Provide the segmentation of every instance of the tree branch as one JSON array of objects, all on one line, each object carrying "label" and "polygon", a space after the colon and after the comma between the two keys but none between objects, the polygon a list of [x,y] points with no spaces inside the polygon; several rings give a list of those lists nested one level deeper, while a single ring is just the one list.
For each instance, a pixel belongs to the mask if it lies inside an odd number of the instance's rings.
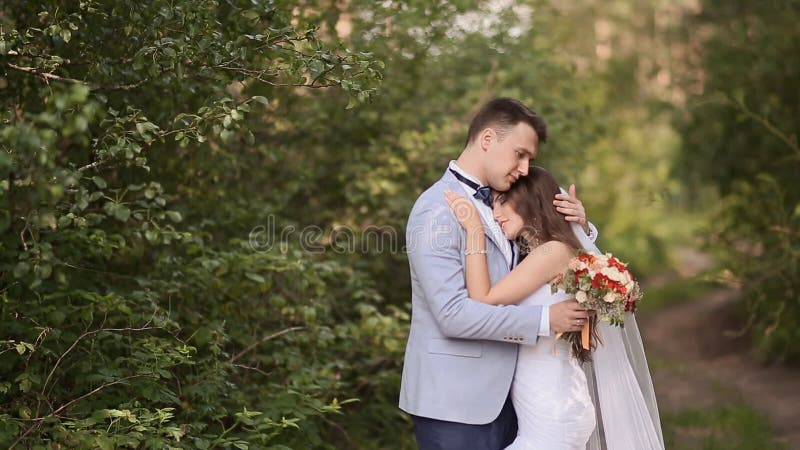
[{"label": "tree branch", "polygon": [[144,326],[146,327],[134,328],[103,328],[91,331],[87,331],[80,335],[72,344],[58,359],[48,375],[45,382],[42,387],[41,395],[44,396],[45,391],[54,373],[62,361],[77,345],[81,340],[91,335],[106,331],[143,331],[155,329],[162,329],[162,327],[154,327]]},{"label": "tree branch", "polygon": [[727,98],[728,102],[733,104],[743,113],[747,116],[763,126],[772,134],[783,142],[796,153],[796,156],[800,156],[800,147],[796,140],[792,139],[765,118],[751,111],[743,102],[733,98]]},{"label": "tree branch", "polygon": [[131,90],[140,86],[149,81],[149,79],[145,78],[135,83],[127,85],[100,85],[94,84],[81,80],[59,76],[48,72],[45,72],[38,68],[34,67],[25,67],[16,65],[11,63],[7,63],[7,66],[18,71],[40,76],[45,79],[45,83],[51,80],[71,84],[78,84],[87,86],[92,90]]},{"label": "tree branch", "polygon": [[56,415],[73,404],[98,392],[104,389],[113,385],[122,383],[126,381],[134,378],[145,377],[152,377],[152,375],[140,374],[122,378],[111,382],[105,383],[99,386],[91,391],[72,400],[71,400],[52,412],[46,416],[41,418],[42,420],[48,417],[51,417]]},{"label": "tree branch", "polygon": [[32,419],[35,423],[24,432],[9,448],[13,448],[25,438],[31,431],[42,423],[47,418],[56,416],[62,411],[79,401],[97,393],[104,389],[116,384],[119,384],[134,378],[145,377],[149,377],[153,375],[139,374],[122,378],[111,382],[105,383],[101,385],[89,392],[69,401],[45,416]]},{"label": "tree branch", "polygon": [[36,68],[32,67],[26,67],[18,66],[7,62],[7,66],[11,68],[16,70],[41,76],[46,80],[52,80],[66,83],[71,84],[75,84],[88,85],[88,83],[80,80],[69,78],[62,77],[55,75],[51,73],[43,72]]},{"label": "tree branch", "polygon": [[284,334],[291,332],[305,329],[305,326],[295,326],[280,331],[264,337],[260,340],[252,343],[243,350],[231,358],[229,362],[233,363],[241,357],[255,348],[260,344],[267,341],[278,337]]}]

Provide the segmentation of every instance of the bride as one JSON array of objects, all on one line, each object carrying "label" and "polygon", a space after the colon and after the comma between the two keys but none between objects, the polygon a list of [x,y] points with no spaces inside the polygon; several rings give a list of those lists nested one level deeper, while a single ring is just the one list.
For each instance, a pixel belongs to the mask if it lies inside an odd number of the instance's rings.
[{"label": "bride", "polygon": [[[641,341],[633,314],[626,314],[624,328],[613,327],[603,322],[595,322],[599,345],[592,351],[582,350],[554,337],[540,337],[535,346],[520,346],[510,395],[518,418],[518,438],[506,449],[521,450],[638,450],[664,449],[659,417]],[[446,199],[467,234],[466,246],[466,286],[471,299],[495,305],[511,304],[552,305],[573,296],[560,290],[552,294],[549,282],[566,268],[576,249],[600,252],[575,225],[569,225],[552,205],[552,198],[561,190],[553,177],[541,167],[531,167],[529,174],[515,182],[510,190],[497,196],[493,207],[494,217],[507,239],[519,239],[530,252],[508,275],[490,287],[483,222],[473,203],[452,192],[445,192]]]}]

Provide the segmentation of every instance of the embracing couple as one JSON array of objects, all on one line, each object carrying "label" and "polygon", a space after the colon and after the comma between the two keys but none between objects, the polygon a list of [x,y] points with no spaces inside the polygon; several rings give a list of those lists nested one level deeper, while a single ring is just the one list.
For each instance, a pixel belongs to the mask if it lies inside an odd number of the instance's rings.
[{"label": "embracing couple", "polygon": [[[633,314],[627,315],[624,328],[613,327],[592,318],[571,295],[559,290],[552,294],[549,282],[565,271],[576,250],[599,251],[593,244],[598,231],[587,221],[585,211],[573,188],[565,193],[546,170],[529,165],[537,156],[539,146],[548,139],[544,120],[516,99],[498,98],[480,108],[469,128],[465,147],[458,159],[450,163],[442,178],[420,196],[410,214],[406,234],[412,286],[412,317],[402,376],[400,408],[411,414],[420,450],[498,450],[503,448],[541,450],[647,450],[664,448],[657,408],[643,348]],[[556,339],[558,333],[580,331],[585,321],[595,320],[598,344],[591,354],[572,356],[568,342]]]}]

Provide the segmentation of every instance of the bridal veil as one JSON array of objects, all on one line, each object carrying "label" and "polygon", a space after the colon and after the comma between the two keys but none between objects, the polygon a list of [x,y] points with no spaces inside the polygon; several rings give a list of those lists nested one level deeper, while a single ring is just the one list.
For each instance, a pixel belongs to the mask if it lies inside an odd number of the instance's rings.
[{"label": "bridal veil", "polygon": [[[617,327],[598,320],[597,331],[601,341],[593,352],[592,362],[583,364],[584,369],[597,414],[597,426],[587,445],[587,450],[661,450],[665,448],[654,390],[640,335],[634,313],[626,313],[624,327]],[[586,251],[601,253],[578,225],[573,223],[573,231]]]}]

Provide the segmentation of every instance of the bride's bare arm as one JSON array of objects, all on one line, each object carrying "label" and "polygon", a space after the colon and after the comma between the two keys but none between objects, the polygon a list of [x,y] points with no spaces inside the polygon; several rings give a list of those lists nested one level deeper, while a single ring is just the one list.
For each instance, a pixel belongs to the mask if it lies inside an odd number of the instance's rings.
[{"label": "bride's bare arm", "polygon": [[470,298],[485,303],[497,305],[506,304],[516,304],[543,286],[557,275],[565,270],[568,263],[574,254],[573,250],[567,245],[557,241],[546,242],[533,250],[515,269],[493,286],[490,285],[487,260],[485,230],[477,210],[472,202],[452,192],[445,192],[446,199],[466,232],[466,285]]},{"label": "bride's bare arm", "polygon": [[476,258],[466,260],[467,267],[466,272],[467,286],[470,297],[481,302],[498,305],[503,304],[515,304],[526,298],[561,273],[565,271],[570,260],[574,255],[574,251],[567,245],[558,241],[549,241],[537,247],[516,267],[507,275],[488,289],[482,290],[476,284],[472,283],[477,289],[474,293],[471,284],[472,267],[477,267],[473,262]]}]

